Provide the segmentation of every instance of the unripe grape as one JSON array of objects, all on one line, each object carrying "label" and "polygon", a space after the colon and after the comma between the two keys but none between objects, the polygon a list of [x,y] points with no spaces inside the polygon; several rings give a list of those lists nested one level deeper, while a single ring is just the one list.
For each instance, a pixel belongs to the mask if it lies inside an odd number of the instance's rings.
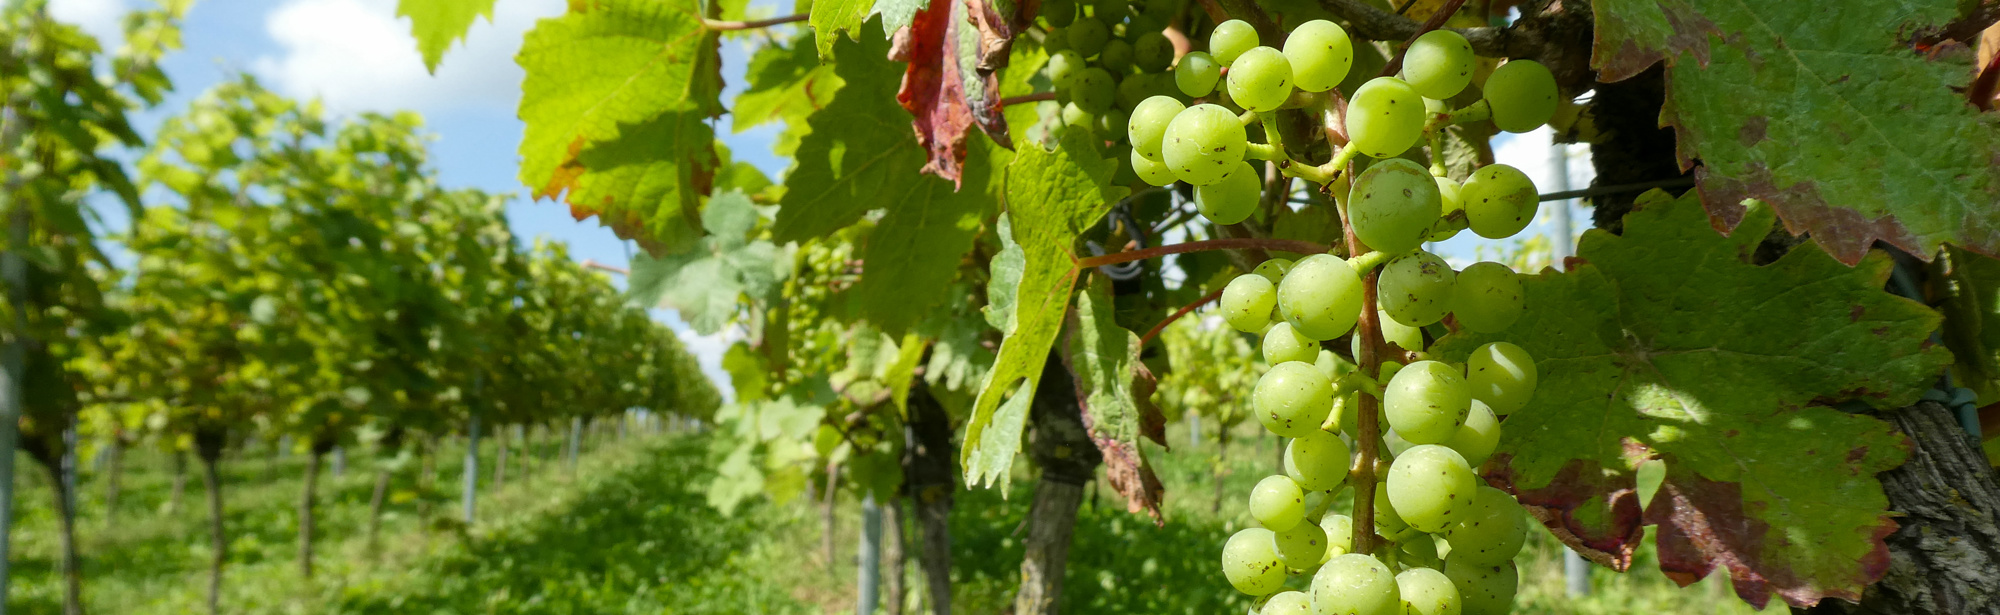
[{"label": "unripe grape", "polygon": [[1457,589],[1446,575],[1439,571],[1429,568],[1416,567],[1406,569],[1396,577],[1399,588],[1399,595],[1403,605],[1403,615],[1461,615],[1461,605]]},{"label": "unripe grape", "polygon": [[1359,277],[1343,259],[1329,254],[1316,254],[1297,261],[1278,288],[1279,314],[1302,335],[1321,341],[1337,338],[1352,329],[1359,316],[1363,288]]},{"label": "unripe grape", "polygon": [[1110,31],[1105,22],[1095,18],[1079,18],[1066,29],[1070,48],[1086,58],[1098,55],[1110,39]]},{"label": "unripe grape", "polygon": [[1328,545],[1327,554],[1323,556],[1322,564],[1337,556],[1352,552],[1352,519],[1347,515],[1335,513],[1328,513],[1320,520],[1319,524],[1328,537]]},{"label": "unripe grape", "polygon": [[1138,149],[1134,148],[1129,155],[1130,165],[1132,170],[1136,176],[1149,185],[1162,187],[1170,185],[1177,181],[1171,169],[1163,162],[1148,159],[1141,155]]},{"label": "unripe grape", "polygon": [[1524,312],[1524,291],[1520,276],[1503,264],[1492,262],[1480,262],[1467,267],[1456,276],[1451,303],[1455,319],[1461,327],[1480,333],[1496,333],[1510,327]]},{"label": "unripe grape", "polygon": [[1273,365],[1293,361],[1312,363],[1317,359],[1319,346],[1316,341],[1297,333],[1288,322],[1277,322],[1265,332],[1260,347],[1262,355],[1268,365]]},{"label": "unripe grape", "polygon": [[1558,92],[1554,77],[1547,67],[1533,60],[1515,59],[1500,66],[1488,77],[1484,89],[1484,97],[1490,107],[1495,125],[1505,131],[1519,133],[1531,131],[1548,122],[1558,106]]},{"label": "unripe grape", "polygon": [[1350,193],[1349,209],[1355,234],[1364,243],[1373,249],[1391,254],[1401,254],[1415,249],[1421,244],[1440,214],[1442,205],[1436,183],[1428,171],[1416,163],[1403,159],[1387,159],[1378,161],[1356,177]]},{"label": "unripe grape", "polygon": [[1077,73],[1072,82],[1071,95],[1072,102],[1085,110],[1095,114],[1100,114],[1111,109],[1115,103],[1116,82],[1110,73],[1103,68],[1089,67]]},{"label": "unripe grape", "polygon": [[1349,553],[1333,557],[1314,575],[1311,591],[1315,612],[1321,615],[1399,615],[1401,607],[1400,592],[1394,575],[1387,567],[1370,555]]},{"label": "unripe grape", "polygon": [[1435,177],[1441,199],[1440,220],[1434,224],[1431,232],[1426,239],[1431,242],[1441,242],[1452,238],[1461,230],[1463,226],[1453,225],[1446,220],[1452,213],[1462,210],[1461,187],[1458,182],[1447,177]]},{"label": "unripe grape", "polygon": [[1503,164],[1490,164],[1474,172],[1461,188],[1461,197],[1466,211],[1469,228],[1478,235],[1491,239],[1501,239],[1513,236],[1532,222],[1538,212],[1539,196],[1532,180],[1516,168]]},{"label": "unripe grape", "polygon": [[1276,552],[1275,532],[1264,528],[1247,528],[1232,535],[1223,548],[1222,557],[1223,572],[1233,587],[1247,594],[1259,596],[1269,594],[1282,586],[1287,573]]},{"label": "unripe grape", "polygon": [[1289,98],[1292,91],[1292,70],[1284,55],[1274,48],[1258,46],[1242,52],[1231,64],[1227,77],[1227,86],[1232,100],[1244,108],[1252,111],[1267,112],[1276,110]]},{"label": "unripe grape", "polygon": [[1300,525],[1305,511],[1303,490],[1288,477],[1281,475],[1272,475],[1264,478],[1254,487],[1250,496],[1248,507],[1251,514],[1262,526],[1275,532],[1283,532]]},{"label": "unripe grape", "polygon": [[1289,442],[1285,451],[1284,461],[1285,473],[1304,489],[1312,491],[1328,491],[1336,488],[1345,480],[1351,461],[1351,452],[1346,444],[1337,436],[1322,430],[1315,430]]},{"label": "unripe grape", "polygon": [[1446,558],[1444,572],[1458,590],[1461,600],[1461,615],[1505,615],[1511,612],[1518,583],[1518,571],[1511,561],[1490,565],[1477,564],[1465,559],[1456,549]]},{"label": "unripe grape", "polygon": [[1259,45],[1258,36],[1254,28],[1243,20],[1232,19],[1217,25],[1210,35],[1209,53],[1223,65],[1232,65],[1239,55]]},{"label": "unripe grape", "polygon": [[1164,137],[1168,126],[1175,117],[1186,108],[1179,101],[1167,96],[1152,96],[1143,100],[1134,109],[1128,122],[1128,133],[1131,144],[1140,155],[1155,161],[1161,160],[1161,150]]},{"label": "unripe grape", "polygon": [[1327,547],[1328,538],[1324,530],[1316,523],[1302,521],[1297,523],[1288,530],[1278,531],[1275,536],[1276,548],[1282,562],[1290,568],[1303,569],[1319,565],[1323,560]]},{"label": "unripe grape", "polygon": [[1095,133],[1098,124],[1096,114],[1086,110],[1073,101],[1064,105],[1061,112],[1061,118],[1065,129],[1072,129],[1081,130],[1087,133]]},{"label": "unripe grape", "polygon": [[1459,519],[1446,529],[1445,536],[1452,546],[1452,560],[1477,564],[1492,565],[1510,561],[1525,545],[1527,523],[1524,510],[1510,495],[1494,487],[1481,485],[1475,496],[1471,508]]},{"label": "unripe grape", "polygon": [[[1396,344],[1406,350],[1421,351],[1423,344],[1423,333],[1421,328],[1402,324],[1378,309],[1377,322],[1381,331],[1384,342]],[[1350,355],[1360,357],[1360,336],[1350,337]],[[1384,372],[1382,379],[1386,381],[1390,373]]]},{"label": "unripe grape", "polygon": [[1384,391],[1384,412],[1386,420],[1404,438],[1414,443],[1433,444],[1444,442],[1457,432],[1470,409],[1472,394],[1464,377],[1454,368],[1442,362],[1425,360],[1412,363],[1388,379]]},{"label": "unripe grape", "polygon": [[1333,401],[1332,381],[1311,364],[1299,362],[1288,362],[1272,366],[1259,380],[1252,391],[1253,410],[1259,422],[1272,432],[1285,437],[1299,437],[1317,430],[1329,414]]},{"label": "unripe grape", "polygon": [[1378,480],[1375,486],[1373,503],[1372,501],[1373,523],[1377,533],[1387,536],[1401,533],[1410,527],[1400,516],[1394,508],[1387,494],[1387,483],[1383,480]]},{"label": "unripe grape", "polygon": [[1129,12],[1129,0],[1095,0],[1093,7],[1094,15],[1108,24],[1116,24],[1123,20]]},{"label": "unripe grape", "polygon": [[1308,594],[1298,591],[1285,591],[1272,596],[1258,612],[1258,615],[1314,615],[1312,604]]},{"label": "unripe grape", "polygon": [[1102,67],[1114,74],[1123,74],[1132,66],[1134,50],[1131,44],[1123,40],[1114,38],[1108,41],[1101,50],[1099,56],[1099,62]]},{"label": "unripe grape", "polygon": [[1422,135],[1426,119],[1425,106],[1421,96],[1404,81],[1391,77],[1378,77],[1367,82],[1357,90],[1347,109],[1346,124],[1352,147],[1359,147],[1361,153],[1379,159],[1393,158],[1414,146]]},{"label": "unripe grape", "polygon": [[1421,249],[1392,260],[1384,266],[1378,281],[1378,296],[1383,311],[1394,321],[1412,327],[1422,327],[1442,320],[1449,308],[1454,286],[1455,273],[1444,260]]},{"label": "unripe grape", "polygon": [[1392,463],[1386,482],[1391,503],[1401,518],[1413,528],[1428,533],[1440,532],[1469,511],[1477,492],[1478,482],[1469,465],[1457,452],[1446,447],[1432,444],[1421,444],[1408,449]]},{"label": "unripe grape", "polygon": [[1537,385],[1537,367],[1530,355],[1519,346],[1506,342],[1494,342],[1479,346],[1467,360],[1467,382],[1471,397],[1487,403],[1497,415],[1505,416],[1526,407]]},{"label": "unripe grape", "polygon": [[1158,72],[1168,67],[1173,62],[1175,50],[1170,40],[1158,31],[1147,31],[1137,37],[1132,44],[1134,52],[1133,62],[1140,70],[1150,73]]},{"label": "unripe grape", "polygon": [[1218,225],[1227,225],[1240,223],[1252,215],[1259,204],[1262,185],[1262,179],[1256,168],[1246,162],[1238,162],[1234,170],[1216,182],[1195,186],[1196,207],[1205,218]]},{"label": "unripe grape", "polygon": [[1470,82],[1475,59],[1470,44],[1462,35],[1450,30],[1433,30],[1418,37],[1405,51],[1403,75],[1412,88],[1425,97],[1438,100],[1449,99],[1465,89]]},{"label": "unripe grape", "polygon": [[1053,53],[1048,60],[1045,70],[1055,88],[1060,91],[1069,91],[1076,76],[1087,67],[1084,58],[1072,49],[1062,49]]},{"label": "unripe grape", "polygon": [[1501,433],[1501,428],[1497,416],[1485,402],[1475,399],[1471,403],[1466,420],[1451,437],[1442,444],[1464,455],[1468,464],[1476,468],[1485,462],[1497,446]]},{"label": "unripe grape", "polygon": [[1180,180],[1199,186],[1220,181],[1229,173],[1238,169],[1247,151],[1247,134],[1237,116],[1219,105],[1201,104],[1185,109],[1174,118],[1163,135],[1162,158]]},{"label": "unripe grape", "polygon": [[1041,15],[1051,27],[1065,27],[1074,22],[1077,12],[1077,6],[1075,0],[1044,0],[1040,9]]},{"label": "unripe grape", "polygon": [[1198,51],[1189,53],[1181,57],[1174,70],[1174,77],[1177,86],[1182,93],[1192,98],[1201,98],[1213,93],[1221,77],[1221,64],[1207,53]]},{"label": "unripe grape", "polygon": [[1281,283],[1284,277],[1294,267],[1294,261],[1283,258],[1271,258],[1260,263],[1254,268],[1252,273],[1266,277],[1274,283]]},{"label": "unripe grape", "polygon": [[1289,34],[1282,51],[1290,62],[1296,87],[1309,92],[1322,92],[1336,87],[1348,74],[1353,62],[1353,46],[1348,34],[1337,24],[1324,20],[1312,20],[1300,25]]},{"label": "unripe grape", "polygon": [[1058,26],[1051,26],[1043,39],[1043,47],[1045,51],[1052,55],[1058,52],[1070,49],[1067,34],[1067,28]]},{"label": "unripe grape", "polygon": [[1226,285],[1220,302],[1224,319],[1237,330],[1250,333],[1259,333],[1270,325],[1277,299],[1277,287],[1264,277],[1255,275],[1239,275]]}]

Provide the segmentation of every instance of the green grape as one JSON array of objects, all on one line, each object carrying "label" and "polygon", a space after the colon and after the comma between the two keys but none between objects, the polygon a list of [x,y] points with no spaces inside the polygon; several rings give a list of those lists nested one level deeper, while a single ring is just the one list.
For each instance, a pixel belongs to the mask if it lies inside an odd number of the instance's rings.
[{"label": "green grape", "polygon": [[1258,333],[1270,326],[1277,299],[1276,286],[1264,277],[1255,275],[1239,275],[1231,280],[1225,287],[1220,303],[1224,319],[1236,330],[1251,333]]},{"label": "green grape", "polygon": [[1405,51],[1402,73],[1412,88],[1426,98],[1442,100],[1451,98],[1464,90],[1470,82],[1475,60],[1470,44],[1463,36],[1454,31],[1441,29],[1428,32],[1418,37]]},{"label": "green grape", "polygon": [[1457,369],[1437,361],[1416,361],[1387,379],[1388,384],[1384,389],[1384,414],[1390,426],[1406,439],[1417,444],[1435,444],[1446,440],[1456,433],[1469,411],[1472,393],[1464,378]]},{"label": "green grape", "polygon": [[1484,87],[1484,97],[1490,107],[1494,124],[1502,130],[1517,133],[1532,131],[1549,121],[1558,106],[1558,93],[1555,80],[1548,68],[1533,60],[1515,59],[1500,66],[1488,77]]},{"label": "green grape", "polygon": [[1074,22],[1077,14],[1077,5],[1075,0],[1045,0],[1041,5],[1040,14],[1051,27],[1065,27]]},{"label": "green grape", "polygon": [[1493,262],[1480,262],[1467,267],[1458,274],[1451,301],[1452,311],[1458,324],[1467,329],[1482,333],[1496,333],[1506,329],[1520,317],[1524,309],[1524,290],[1519,276],[1505,265]]},{"label": "green grape", "polygon": [[1164,70],[1172,63],[1175,51],[1171,41],[1158,31],[1148,31],[1138,36],[1132,44],[1134,52],[1133,62],[1139,69],[1148,73],[1154,73]]},{"label": "green grape", "polygon": [[1129,0],[1096,0],[1093,5],[1093,14],[1107,23],[1119,23],[1129,12]]},{"label": "green grape", "polygon": [[1435,569],[1418,567],[1406,569],[1396,577],[1404,615],[1461,615],[1461,605],[1457,589],[1445,574]]},{"label": "green grape", "polygon": [[1048,30],[1043,39],[1044,50],[1052,55],[1060,51],[1070,50],[1066,27],[1052,26]]},{"label": "green grape", "polygon": [[1272,593],[1281,587],[1287,575],[1287,571],[1279,560],[1275,544],[1275,532],[1262,528],[1247,528],[1232,535],[1225,544],[1222,554],[1222,565],[1225,576],[1234,588],[1247,594],[1260,596]]},{"label": "green grape", "polygon": [[1323,560],[1327,547],[1328,538],[1324,530],[1315,523],[1299,522],[1290,529],[1277,532],[1275,538],[1277,550],[1281,561],[1290,568],[1303,569],[1319,565]]},{"label": "green grape", "polygon": [[1259,203],[1262,187],[1262,176],[1249,162],[1238,162],[1233,170],[1219,180],[1208,184],[1196,185],[1194,190],[1197,209],[1205,218],[1218,225],[1228,225],[1242,222],[1255,212]]},{"label": "green grape", "polygon": [[1512,561],[1489,565],[1477,564],[1467,560],[1456,550],[1446,558],[1444,572],[1458,590],[1461,601],[1461,615],[1505,615],[1511,612],[1518,583],[1518,572]]},{"label": "green grape", "polygon": [[1533,359],[1523,348],[1507,342],[1492,342],[1476,348],[1466,362],[1467,376],[1466,381],[1472,398],[1486,402],[1497,415],[1505,416],[1524,408],[1532,396],[1537,384],[1538,372]]},{"label": "green grape", "polygon": [[1305,512],[1303,490],[1288,477],[1281,475],[1272,475],[1264,478],[1253,488],[1248,505],[1249,512],[1262,526],[1275,532],[1283,532],[1300,525]]},{"label": "green grape", "polygon": [[1420,246],[1433,224],[1438,220],[1442,207],[1441,197],[1429,172],[1420,165],[1405,159],[1389,159],[1376,162],[1356,177],[1350,192],[1349,209],[1355,234],[1366,245],[1376,250],[1391,254],[1399,254],[1413,250]]},{"label": "green grape", "polygon": [[1367,82],[1356,91],[1347,109],[1346,124],[1352,147],[1359,147],[1361,153],[1379,159],[1392,158],[1410,149],[1421,138],[1427,118],[1422,97],[1404,81],[1391,77],[1378,77]]},{"label": "green grape", "polygon": [[1070,48],[1086,58],[1098,55],[1110,39],[1109,27],[1101,20],[1094,18],[1079,18],[1067,28],[1067,35]]},{"label": "green grape", "polygon": [[1312,598],[1317,615],[1399,615],[1401,607],[1400,591],[1394,575],[1389,568],[1370,555],[1348,553],[1331,558],[1314,576],[1311,586]]},{"label": "green grape", "polygon": [[1497,446],[1501,433],[1498,417],[1486,403],[1475,399],[1471,404],[1465,423],[1459,427],[1452,437],[1442,444],[1457,451],[1466,458],[1468,464],[1476,468],[1485,462]]},{"label": "green grape", "polygon": [[1253,27],[1245,21],[1233,19],[1217,25],[1211,33],[1209,44],[1209,52],[1221,65],[1232,65],[1239,55],[1259,45],[1258,35]]},{"label": "green grape", "polygon": [[1062,49],[1052,53],[1049,59],[1045,70],[1055,88],[1059,91],[1066,91],[1070,90],[1074,80],[1079,73],[1087,67],[1084,58],[1072,49]]},{"label": "green grape", "polygon": [[1118,107],[1133,112],[1141,102],[1153,94],[1155,86],[1151,79],[1157,75],[1144,74],[1126,75],[1119,80],[1115,100]]},{"label": "green grape", "polygon": [[1319,347],[1316,341],[1297,333],[1287,321],[1274,323],[1264,334],[1260,349],[1267,364],[1272,365],[1294,361],[1311,363],[1316,360]]},{"label": "green grape", "polygon": [[1158,21],[1162,21],[1172,18],[1175,12],[1179,10],[1182,4],[1179,0],[1144,0],[1142,10],[1145,15]]},{"label": "green grape", "polygon": [[1384,266],[1378,281],[1378,297],[1383,310],[1393,321],[1412,327],[1422,327],[1442,320],[1451,305],[1455,273],[1443,259],[1422,250],[1418,250],[1392,260]]},{"label": "green grape", "polygon": [[1278,289],[1279,314],[1300,333],[1314,339],[1322,341],[1337,338],[1353,328],[1361,308],[1363,288],[1359,277],[1344,259],[1328,254],[1317,254],[1299,260],[1285,276]]},{"label": "green grape", "polygon": [[1300,25],[1290,33],[1282,49],[1293,70],[1296,87],[1309,92],[1322,92],[1336,87],[1349,74],[1353,61],[1353,44],[1347,33],[1338,24],[1325,20],[1312,20]]},{"label": "green grape", "polygon": [[1464,183],[1461,192],[1469,227],[1475,233],[1488,239],[1501,239],[1513,236],[1533,221],[1538,211],[1539,196],[1535,185],[1525,174],[1513,167],[1503,164],[1491,164],[1479,169]]},{"label": "green grape", "polygon": [[1477,493],[1478,481],[1463,456],[1447,447],[1431,444],[1419,444],[1406,451],[1393,462],[1386,478],[1387,490],[1392,505],[1401,519],[1415,529],[1428,533],[1441,532],[1471,509],[1471,504]]},{"label": "green grape", "polygon": [[1201,104],[1188,108],[1174,117],[1163,136],[1162,160],[1172,168],[1177,178],[1197,187],[1222,180],[1229,173],[1239,169],[1247,149],[1247,134],[1237,115],[1218,105]]},{"label": "green grape", "polygon": [[1351,552],[1352,538],[1352,518],[1346,515],[1335,513],[1328,513],[1318,523],[1327,536],[1327,551],[1320,562],[1323,564],[1335,557]]},{"label": "green grape", "polygon": [[1207,53],[1196,51],[1183,55],[1174,70],[1175,81],[1179,90],[1187,96],[1195,98],[1205,97],[1213,92],[1221,78],[1221,64]]},{"label": "green grape", "polygon": [[1104,45],[1099,55],[1099,62],[1102,67],[1114,74],[1123,74],[1132,66],[1134,50],[1131,44],[1121,39],[1111,39]]},{"label": "green grape", "polygon": [[1231,64],[1227,76],[1227,87],[1232,100],[1244,108],[1252,111],[1267,112],[1276,110],[1290,97],[1292,90],[1292,69],[1284,54],[1273,48],[1260,46],[1242,52]]},{"label": "green grape", "polygon": [[1339,437],[1321,430],[1315,430],[1289,442],[1284,455],[1285,473],[1303,488],[1312,491],[1329,491],[1339,486],[1346,478],[1351,460],[1349,447]]},{"label": "green grape", "polygon": [[[1126,165],[1117,165],[1113,165],[1114,172],[1111,185],[1129,185],[1139,180],[1136,170]],[[1124,159],[1134,157],[1130,147],[1122,143],[1112,143],[1113,149],[1109,158],[1113,160]],[[1101,117],[1099,122],[1101,130],[1104,123]],[[1118,127],[1123,128],[1122,122]]]},{"label": "green grape", "polygon": [[1395,509],[1387,494],[1387,482],[1378,480],[1374,489],[1374,497],[1372,504],[1374,523],[1377,533],[1387,536],[1392,536],[1409,529],[1409,525],[1403,520]]},{"label": "green grape", "polygon": [[1475,496],[1470,510],[1445,530],[1445,537],[1452,546],[1452,558],[1457,561],[1490,565],[1510,561],[1525,546],[1527,522],[1524,510],[1512,496],[1494,487],[1482,485]]},{"label": "green grape", "polygon": [[1450,215],[1463,209],[1460,183],[1447,177],[1435,177],[1441,199],[1440,221],[1434,224],[1427,241],[1442,242],[1455,236],[1463,228],[1462,224],[1453,224],[1447,219]]},{"label": "green grape", "polygon": [[1073,101],[1064,105],[1061,112],[1061,119],[1066,129],[1077,129],[1092,133],[1096,130],[1098,123],[1096,114],[1086,110]]},{"label": "green grape", "polygon": [[1314,615],[1311,599],[1308,594],[1298,591],[1285,591],[1275,595],[1258,611],[1258,615]]},{"label": "green grape", "polygon": [[1388,316],[1386,312],[1378,310],[1378,321],[1385,342],[1394,343],[1406,350],[1417,351],[1423,350],[1423,332],[1420,327],[1403,324]]},{"label": "green grape", "polygon": [[1090,67],[1078,72],[1072,81],[1071,96],[1072,102],[1085,110],[1095,114],[1100,114],[1113,108],[1116,94],[1116,81],[1109,72],[1102,68]]},{"label": "green grape", "polygon": [[1114,107],[1103,112],[1098,119],[1098,134],[1104,136],[1106,140],[1115,141],[1122,141],[1126,140],[1129,119],[1124,112]]},{"label": "green grape", "polygon": [[1130,117],[1127,130],[1132,146],[1145,158],[1156,161],[1161,160],[1161,150],[1164,136],[1171,121],[1186,108],[1179,101],[1167,96],[1153,96],[1146,98],[1135,107]]},{"label": "green grape", "polygon": [[1263,276],[1270,280],[1275,284],[1281,283],[1285,275],[1292,269],[1294,263],[1291,259],[1277,258],[1271,258],[1260,263],[1253,269],[1252,273]]},{"label": "green grape", "polygon": [[1394,376],[1405,366],[1401,363],[1393,360],[1382,360],[1380,363],[1378,381],[1388,381],[1393,380]]},{"label": "green grape", "polygon": [[1322,348],[1319,352],[1314,366],[1331,378],[1336,380],[1351,373],[1356,369],[1355,365],[1329,350]]},{"label": "green grape", "polygon": [[1261,424],[1274,433],[1288,437],[1299,437],[1317,430],[1329,414],[1333,402],[1332,382],[1310,364],[1299,362],[1288,362],[1272,366],[1258,381],[1252,392],[1253,409]]},{"label": "green grape", "polygon": [[1145,158],[1135,147],[1130,154],[1130,166],[1137,177],[1149,185],[1162,187],[1170,185],[1177,181],[1170,168],[1165,163]]}]

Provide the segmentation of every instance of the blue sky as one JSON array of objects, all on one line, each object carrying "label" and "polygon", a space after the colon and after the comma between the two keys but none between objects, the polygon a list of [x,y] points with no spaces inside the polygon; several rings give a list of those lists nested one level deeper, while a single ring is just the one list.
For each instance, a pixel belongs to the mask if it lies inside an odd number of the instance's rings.
[{"label": "blue sky", "polygon": [[[395,16],[395,0],[198,0],[184,21],[184,49],[163,61],[177,91],[163,105],[138,117],[139,128],[147,133],[209,87],[247,71],[275,90],[300,99],[319,98],[335,116],[371,111],[413,110],[422,113],[435,139],[430,157],[444,185],[516,195],[509,208],[510,224],[523,239],[544,238],[568,244],[573,258],[624,267],[632,248],[594,220],[578,221],[560,204],[530,201],[515,176],[523,125],[515,116],[523,72],[512,62],[525,33],[537,19],[561,14],[564,0],[499,0],[492,20],[477,21],[465,40],[447,54],[435,75],[425,71],[405,20]],[[150,4],[150,0],[52,0],[51,11],[58,18],[78,24],[108,43],[118,40],[123,13]],[[1550,192],[1549,133],[1545,130],[1496,141],[1498,160],[1519,167]],[[773,123],[741,134],[729,134],[727,117],[716,124],[737,159],[753,163],[776,179],[789,163],[770,154],[770,145],[782,127]],[[720,355],[739,334],[694,335],[671,310],[653,310],[656,317],[674,328],[728,395],[727,377],[720,368]],[[725,104],[742,88],[749,38],[723,42]],[[1472,263],[1478,246],[1495,244],[1463,232],[1435,249],[1457,265]],[[1586,152],[1572,162],[1572,185],[1587,186],[1591,176]],[[119,207],[104,208],[109,227],[125,224]],[[1587,211],[1575,208],[1573,228],[1587,227]],[[773,33],[788,37],[789,26]]]}]

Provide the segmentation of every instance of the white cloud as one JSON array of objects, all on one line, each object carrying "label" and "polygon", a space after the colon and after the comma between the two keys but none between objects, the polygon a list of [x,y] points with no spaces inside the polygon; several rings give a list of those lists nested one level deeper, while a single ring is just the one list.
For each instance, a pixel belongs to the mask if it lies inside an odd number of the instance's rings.
[{"label": "white cloud", "polygon": [[101,47],[108,52],[115,51],[122,46],[123,28],[123,18],[130,8],[124,0],[53,0],[48,7],[50,15],[60,21],[77,25],[98,39]]},{"label": "white cloud", "polygon": [[462,43],[451,46],[434,75],[427,73],[410,32],[409,20],[395,16],[395,0],[290,0],[266,16],[266,31],[281,49],[278,54],[259,57],[251,63],[253,71],[286,94],[298,97],[321,97],[334,112],[414,110],[431,113],[470,109],[509,112],[515,109],[523,72],[513,61],[524,34],[538,18],[562,13],[562,0],[509,1],[497,3],[493,21],[477,20]]}]

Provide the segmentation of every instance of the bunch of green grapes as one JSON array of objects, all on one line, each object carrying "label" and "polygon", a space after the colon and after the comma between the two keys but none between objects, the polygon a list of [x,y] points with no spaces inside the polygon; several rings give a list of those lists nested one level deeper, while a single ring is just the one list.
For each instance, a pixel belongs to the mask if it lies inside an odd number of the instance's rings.
[{"label": "bunch of green grapes", "polygon": [[1062,130],[1085,130],[1118,147],[1127,147],[1129,118],[1139,114],[1140,102],[1156,95],[1170,93],[1174,90],[1169,68],[1175,60],[1175,46],[1162,32],[1179,5],[1170,0],[1150,0],[1137,4],[1124,0],[1053,0],[1041,4],[1042,43],[1049,55],[1045,70],[1057,96],[1055,114]]}]

